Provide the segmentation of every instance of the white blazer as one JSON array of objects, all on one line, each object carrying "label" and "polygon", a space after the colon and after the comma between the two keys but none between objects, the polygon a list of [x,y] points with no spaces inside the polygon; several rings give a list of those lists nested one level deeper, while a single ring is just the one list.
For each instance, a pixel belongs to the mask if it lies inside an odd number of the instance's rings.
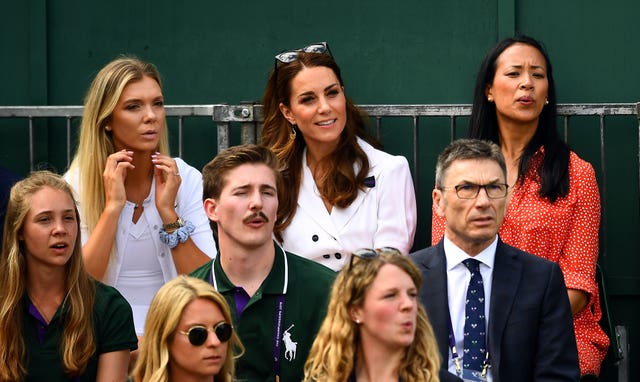
[{"label": "white blazer", "polygon": [[288,251],[313,260],[338,272],[349,260],[351,252],[361,248],[395,247],[406,255],[413,245],[417,219],[415,192],[409,166],[405,157],[391,155],[376,149],[358,137],[358,143],[367,155],[370,165],[369,175],[375,183],[359,191],[357,198],[346,208],[334,207],[329,215],[320,196],[311,172],[306,163],[306,152],[303,156],[302,169],[303,173],[299,195],[297,211],[291,223],[283,233],[282,247]]}]

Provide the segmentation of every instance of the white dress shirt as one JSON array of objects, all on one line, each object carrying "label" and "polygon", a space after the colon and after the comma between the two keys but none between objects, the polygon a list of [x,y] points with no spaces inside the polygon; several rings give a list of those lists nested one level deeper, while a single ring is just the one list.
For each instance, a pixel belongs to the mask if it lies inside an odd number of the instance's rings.
[{"label": "white dress shirt", "polygon": [[[484,311],[485,309],[486,337],[488,339],[489,334],[488,330],[490,318],[489,313],[491,297],[491,288],[495,257],[497,245],[497,235],[493,242],[485,249],[475,256],[470,256],[448,239],[445,233],[444,242],[444,248],[446,260],[448,300],[449,309],[451,317],[451,322],[455,338],[455,344],[458,355],[461,359],[464,355],[464,345],[465,303],[468,286],[471,278],[471,274],[468,269],[462,262],[468,258],[472,258],[481,262],[479,267],[483,280],[485,298]],[[455,364],[452,357],[451,348],[449,347],[448,369],[450,373],[457,375]],[[493,380],[490,367],[489,367],[487,375],[489,382]],[[462,358],[460,364],[462,368]]]}]

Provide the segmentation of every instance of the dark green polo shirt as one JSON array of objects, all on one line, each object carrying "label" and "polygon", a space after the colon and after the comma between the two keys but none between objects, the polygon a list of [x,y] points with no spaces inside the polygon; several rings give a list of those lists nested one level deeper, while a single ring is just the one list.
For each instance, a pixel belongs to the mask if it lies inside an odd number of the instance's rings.
[{"label": "dark green polo shirt", "polygon": [[[26,294],[23,299],[24,315],[24,323],[23,332],[27,353],[26,358],[27,376],[26,381],[42,382],[73,381],[95,381],[98,364],[98,358],[101,354],[125,349],[132,350],[137,349],[137,338],[134,327],[131,307],[116,289],[96,281],[96,295],[94,307],[94,329],[96,345],[96,352],[89,361],[85,373],[77,379],[64,374],[60,350],[61,338],[64,327],[64,320],[67,310],[61,305],[49,324],[45,326],[37,319],[29,313],[30,301]],[[39,338],[38,330],[42,332],[42,343]]]},{"label": "dark green polo shirt", "polygon": [[[230,305],[234,327],[245,347],[245,354],[237,361],[237,379],[249,382],[262,382],[275,381],[274,366],[274,334],[277,298],[284,293],[284,302],[280,356],[280,382],[299,382],[303,376],[303,367],[316,334],[325,316],[330,288],[336,276],[335,272],[324,266],[312,261],[284,251],[274,242],[276,251],[274,264],[268,276],[255,294],[251,297],[239,319],[234,298],[236,287],[229,281],[220,264],[220,255],[194,271],[190,275],[210,282],[213,280],[217,290],[223,294]],[[215,277],[211,275],[212,263]]]}]

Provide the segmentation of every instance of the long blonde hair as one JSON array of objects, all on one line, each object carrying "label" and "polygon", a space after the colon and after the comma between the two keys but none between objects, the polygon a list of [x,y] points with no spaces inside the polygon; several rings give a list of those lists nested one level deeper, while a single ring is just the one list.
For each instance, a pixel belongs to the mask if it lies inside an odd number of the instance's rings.
[{"label": "long blonde hair", "polygon": [[[24,379],[26,371],[26,352],[23,333],[24,311],[22,299],[27,292],[27,267],[24,250],[24,244],[20,238],[26,216],[30,209],[32,195],[44,188],[48,187],[65,192],[73,201],[73,194],[70,187],[59,175],[46,171],[38,171],[18,183],[12,187],[6,214],[6,223],[4,229],[4,238],[0,260],[0,380],[18,381]],[[67,296],[63,302],[66,312],[63,333],[61,339],[60,349],[64,372],[72,376],[77,376],[83,373],[91,357],[97,351],[93,329],[93,311],[95,296],[95,283],[85,270],[81,251],[80,230],[80,221],[76,210],[78,232],[71,257],[65,266]]]},{"label": "long blonde hair", "polygon": [[[145,333],[142,341],[139,356],[132,377],[134,382],[169,382],[169,345],[173,339],[184,309],[187,304],[199,298],[210,300],[218,306],[226,322],[232,323],[230,309],[224,297],[205,281],[183,275],[175,278],[161,287],[151,302],[145,325]],[[226,359],[220,371],[214,378],[214,382],[233,382],[235,375],[235,359],[244,353],[244,348],[234,329],[227,350]]]},{"label": "long blonde hair", "polygon": [[[358,326],[351,318],[350,311],[355,307],[362,307],[366,293],[383,265],[390,264],[397,266],[409,275],[417,288],[421,285],[421,273],[411,261],[394,250],[377,250],[379,256],[368,259],[358,259],[352,262],[351,266],[343,268],[333,284],[327,313],[310,351],[304,370],[304,382],[346,382],[354,368],[359,344]],[[400,378],[405,382],[439,382],[440,356],[433,331],[423,306],[418,306],[416,331],[414,341],[406,350],[406,355],[398,370]]]},{"label": "long blonde hair", "polygon": [[[90,86],[85,98],[78,149],[69,169],[70,174],[79,170],[80,190],[78,190],[83,218],[90,232],[94,229],[106,205],[103,178],[102,176],[108,156],[115,152],[115,148],[111,133],[105,129],[110,121],[114,109],[125,87],[130,83],[141,80],[145,76],[154,79],[162,89],[160,76],[154,65],[131,57],[122,57],[112,61],[99,71]],[[166,121],[163,121],[163,129],[157,151],[167,154],[169,150],[168,140],[166,130]]]}]

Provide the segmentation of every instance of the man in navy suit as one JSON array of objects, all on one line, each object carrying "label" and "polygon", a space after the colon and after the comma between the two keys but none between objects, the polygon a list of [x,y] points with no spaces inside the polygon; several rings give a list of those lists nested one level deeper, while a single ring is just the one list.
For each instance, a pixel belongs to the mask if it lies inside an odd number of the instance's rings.
[{"label": "man in navy suit", "polygon": [[[506,181],[506,164],[499,147],[491,142],[467,139],[453,141],[440,155],[436,168],[436,186],[432,193],[435,212],[446,220],[445,237],[436,245],[410,255],[423,273],[423,284],[420,290],[420,299],[427,311],[435,333],[445,369],[466,381],[512,382],[535,381],[578,381],[579,367],[570,306],[562,273],[557,264],[521,251],[502,242],[496,234],[504,217],[509,190]],[[465,320],[480,319],[481,325],[465,326]],[[478,265],[472,270],[470,262]]]}]

